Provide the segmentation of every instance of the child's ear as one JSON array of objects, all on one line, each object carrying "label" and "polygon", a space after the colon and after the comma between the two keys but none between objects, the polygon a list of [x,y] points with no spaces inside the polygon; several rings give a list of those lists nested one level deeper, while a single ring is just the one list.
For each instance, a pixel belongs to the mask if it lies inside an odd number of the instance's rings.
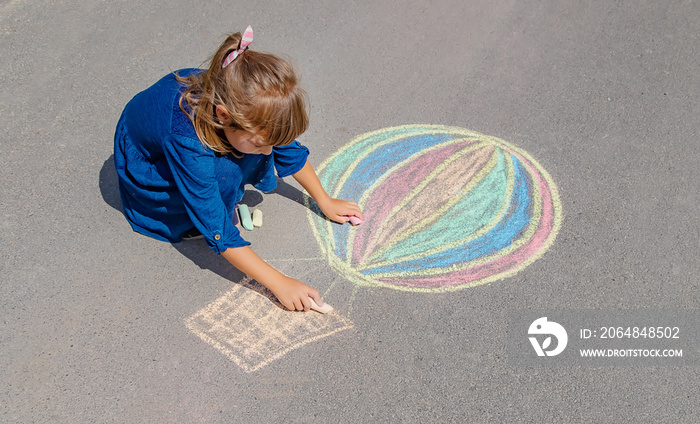
[{"label": "child's ear", "polygon": [[229,115],[227,109],[222,105],[217,105],[216,108],[216,112],[217,118],[221,121],[226,121],[229,119]]}]

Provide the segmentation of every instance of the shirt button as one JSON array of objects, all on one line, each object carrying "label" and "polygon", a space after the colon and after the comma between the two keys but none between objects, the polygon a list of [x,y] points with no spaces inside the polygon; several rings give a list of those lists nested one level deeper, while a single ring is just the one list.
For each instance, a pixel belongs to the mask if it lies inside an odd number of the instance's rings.
[{"label": "shirt button", "polygon": [[218,241],[219,239],[220,241],[221,236],[218,234],[217,233],[214,237],[214,239]]}]

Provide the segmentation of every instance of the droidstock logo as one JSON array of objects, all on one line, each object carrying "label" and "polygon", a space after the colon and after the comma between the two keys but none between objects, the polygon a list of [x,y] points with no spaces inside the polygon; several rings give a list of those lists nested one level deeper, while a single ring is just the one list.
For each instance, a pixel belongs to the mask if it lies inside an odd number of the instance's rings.
[{"label": "droidstock logo", "polygon": [[[566,348],[568,340],[568,336],[564,327],[557,323],[552,321],[547,321],[547,317],[542,317],[535,320],[530,326],[528,332],[529,336],[538,335],[545,335],[547,336],[543,341],[541,345],[536,337],[528,337],[538,356],[555,356],[561,353]],[[556,338],[556,347],[552,350],[547,350],[552,344],[552,337]]]}]

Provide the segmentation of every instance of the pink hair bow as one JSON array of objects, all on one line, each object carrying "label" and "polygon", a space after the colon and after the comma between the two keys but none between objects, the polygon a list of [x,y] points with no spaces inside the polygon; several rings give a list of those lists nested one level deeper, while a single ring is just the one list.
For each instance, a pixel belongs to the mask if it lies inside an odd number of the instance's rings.
[{"label": "pink hair bow", "polygon": [[253,41],[253,31],[251,26],[249,25],[244,32],[240,44],[240,48],[233,51],[227,56],[223,63],[222,68],[224,68],[237,58],[240,54],[244,52]]}]

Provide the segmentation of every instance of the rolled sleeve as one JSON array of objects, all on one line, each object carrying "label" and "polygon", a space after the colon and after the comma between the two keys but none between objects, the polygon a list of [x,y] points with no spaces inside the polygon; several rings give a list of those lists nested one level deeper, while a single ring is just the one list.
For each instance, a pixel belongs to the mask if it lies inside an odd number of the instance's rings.
[{"label": "rolled sleeve", "polygon": [[212,150],[207,149],[196,139],[174,135],[163,144],[164,152],[175,182],[181,195],[187,213],[195,227],[201,232],[210,248],[220,253],[231,247],[239,247],[251,244],[241,237],[238,228],[232,223],[232,213],[236,212],[228,210],[221,196],[217,181],[214,162],[216,158]]},{"label": "rolled sleeve", "polygon": [[273,148],[274,154],[274,164],[276,172],[280,178],[295,174],[303,168],[309,155],[309,149],[302,145],[297,141],[294,142],[285,146],[278,146]]}]

